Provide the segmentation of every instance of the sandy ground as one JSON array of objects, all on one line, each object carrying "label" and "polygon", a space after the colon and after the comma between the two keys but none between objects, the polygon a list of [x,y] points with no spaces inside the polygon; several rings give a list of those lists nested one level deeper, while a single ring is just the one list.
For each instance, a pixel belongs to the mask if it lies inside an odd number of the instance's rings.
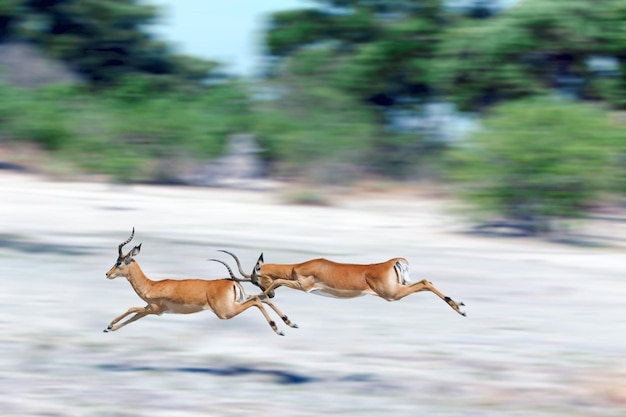
[{"label": "sandy ground", "polygon": [[[0,171],[0,413],[4,416],[317,416],[321,415],[372,416],[626,416],[626,252],[624,245],[583,247],[525,238],[498,238],[467,235],[463,221],[449,214],[443,201],[421,197],[419,192],[341,198],[333,208],[284,205],[273,193],[148,186],[120,186],[98,183],[57,182]],[[221,321],[211,314],[149,316],[114,333],[101,333],[111,319],[131,306],[143,306],[125,279],[106,280],[104,274],[116,260],[117,245],[128,236],[133,225],[143,249],[137,260],[151,278],[181,277],[224,278],[224,266],[206,261],[211,256],[229,260],[216,249],[234,250],[250,269],[262,250],[267,262],[288,263],[322,256],[345,262],[377,262],[401,255],[411,262],[413,280],[427,278],[449,296],[465,302],[468,317],[460,317],[433,294],[419,293],[393,303],[372,296],[342,301],[280,288],[274,302],[301,327],[293,330],[277,320],[286,337],[275,336],[259,312],[250,310],[229,321]]]}]

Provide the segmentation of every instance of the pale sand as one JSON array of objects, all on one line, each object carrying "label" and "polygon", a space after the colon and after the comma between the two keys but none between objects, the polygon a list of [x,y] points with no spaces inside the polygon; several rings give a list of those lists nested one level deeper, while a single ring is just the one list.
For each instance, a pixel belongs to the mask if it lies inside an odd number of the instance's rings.
[{"label": "pale sand", "polygon": [[[527,238],[490,238],[467,235],[464,220],[449,213],[447,201],[423,197],[422,192],[384,193],[343,197],[333,207],[287,206],[273,193],[207,189],[48,181],[34,176],[0,172],[0,398],[0,414],[8,416],[259,416],[307,416],[330,415],[365,416],[622,416],[626,411],[626,254],[620,235],[624,224],[596,223],[597,229],[585,229],[587,236],[605,236],[610,247],[580,247]],[[251,310],[229,321],[220,321],[209,312],[186,316],[147,317],[114,333],[101,333],[110,320],[130,307],[143,305],[125,280],[106,281],[104,274],[116,259],[117,246],[135,226],[135,243],[144,243],[137,261],[151,278],[182,277],[218,278],[226,276],[224,267],[205,260],[214,256],[233,263],[216,249],[234,250],[249,269],[263,250],[266,262],[295,262],[322,256],[345,262],[375,262],[402,255],[410,261],[413,280],[428,278],[445,293],[466,303],[467,319],[459,316],[432,294],[420,293],[391,304],[373,296],[341,301],[279,288],[275,301],[301,328],[292,330],[277,320],[286,337],[275,336],[259,312]]]}]

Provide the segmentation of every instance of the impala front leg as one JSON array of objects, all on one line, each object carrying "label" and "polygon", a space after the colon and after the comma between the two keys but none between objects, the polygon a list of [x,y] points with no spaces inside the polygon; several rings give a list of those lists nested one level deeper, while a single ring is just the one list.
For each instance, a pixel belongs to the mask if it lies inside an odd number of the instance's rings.
[{"label": "impala front leg", "polygon": [[295,289],[301,289],[297,281],[293,281],[284,279],[277,279],[271,282],[269,287],[264,290],[260,295],[260,297],[267,298],[267,297],[272,298],[274,297],[274,290],[281,286],[286,286]]},{"label": "impala front leg", "polygon": [[297,277],[299,278],[294,280],[282,279],[275,279],[272,283],[268,288],[264,290],[261,296],[268,296],[272,299],[274,296],[274,290],[279,287],[282,286],[306,292],[310,292],[314,288],[315,282],[314,277]]},{"label": "impala front leg", "polygon": [[[109,325],[103,332],[115,331],[124,326],[130,323],[146,316],[150,314],[159,314],[162,312],[151,309],[149,305],[145,307],[131,307],[124,313],[112,320]],[[136,313],[132,318],[121,324],[115,326],[119,321],[132,313]]]},{"label": "impala front leg", "polygon": [[137,313],[128,320],[120,324],[114,326],[110,325],[103,332],[115,331],[124,326],[130,323],[146,316],[149,313],[141,312]]}]

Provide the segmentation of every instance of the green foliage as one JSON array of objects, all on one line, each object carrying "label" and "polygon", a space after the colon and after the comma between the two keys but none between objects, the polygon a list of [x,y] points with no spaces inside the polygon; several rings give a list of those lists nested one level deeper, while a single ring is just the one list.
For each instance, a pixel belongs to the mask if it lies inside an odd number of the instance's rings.
[{"label": "green foliage", "polygon": [[[35,142],[64,159],[75,161],[82,169],[108,174],[127,181],[158,178],[159,161],[213,158],[221,153],[227,135],[237,132],[255,133],[274,172],[307,175],[314,170],[316,179],[335,181],[355,166],[399,179],[442,170],[437,165],[446,150],[445,144],[429,142],[420,135],[389,131],[386,108],[396,106],[416,107],[434,97],[452,100],[462,109],[489,113],[484,130],[454,151],[453,175],[467,184],[465,195],[485,211],[544,229],[552,218],[581,216],[597,194],[604,190],[626,192],[624,131],[607,121],[607,114],[594,107],[527,97],[549,95],[564,77],[582,80],[576,91],[582,98],[601,100],[615,108],[626,108],[626,30],[626,3],[622,0],[525,0],[501,14],[479,20],[449,13],[441,0],[314,0],[310,8],[274,13],[264,40],[276,63],[267,82],[270,100],[251,101],[248,86],[228,81],[217,63],[174,53],[169,45],[153,38],[145,28],[158,18],[158,9],[140,0],[0,0],[0,39],[27,40],[71,64],[93,83],[82,88],[54,88],[26,91],[0,86],[0,138]],[[590,57],[617,58],[619,70],[595,71],[586,63]],[[493,104],[516,100],[492,110]],[[209,76],[222,83],[206,83]]]},{"label": "green foliage", "polygon": [[49,88],[27,93],[2,85],[0,89],[0,97],[2,101],[0,105],[0,117],[2,129],[12,137],[24,138],[37,143],[47,150],[57,150],[63,147],[69,137],[69,132],[67,112],[59,106],[54,106],[55,102],[67,94],[67,90],[62,88]]},{"label": "green foliage", "polygon": [[254,131],[259,134],[259,138],[269,160],[281,162],[298,170],[304,165],[310,165],[326,161],[339,161],[358,164],[371,143],[374,128],[367,110],[357,107],[351,99],[333,89],[321,86],[311,86],[297,94],[287,93],[278,101],[260,104],[255,112],[255,120]]},{"label": "green foliage", "polygon": [[155,40],[145,27],[155,22],[159,15],[156,7],[139,0],[0,0],[0,41],[7,38],[26,41],[38,45],[48,54],[66,62],[92,83],[110,85],[129,75],[148,74],[172,78],[166,84],[161,82],[161,86],[175,87],[192,85],[197,87],[211,75],[217,64],[203,59],[176,55],[169,45]]},{"label": "green foliage", "polygon": [[618,109],[626,109],[626,77],[610,77],[608,78],[597,78],[591,81],[586,92],[592,97],[601,98],[614,107]]},{"label": "green foliage", "polygon": [[[437,0],[423,1],[375,1],[363,0],[341,1],[327,1],[319,0],[320,8],[276,13],[272,17],[270,28],[266,34],[266,43],[271,54],[293,61],[308,58],[302,52],[308,49],[322,48],[328,53],[327,58],[335,65],[329,65],[325,69],[335,81],[334,86],[353,96],[361,102],[366,102],[379,95],[411,96],[416,86],[425,85],[428,81],[427,63],[433,56],[441,29],[440,21],[443,14],[442,2]],[[285,76],[284,71],[277,70],[277,77]],[[334,11],[331,6],[343,8],[342,12]]]},{"label": "green foliage", "polygon": [[[626,38],[623,27],[626,16],[626,8],[622,0],[600,0],[592,2],[585,0],[524,0],[508,11],[490,19],[473,20],[467,19],[451,26],[445,32],[438,54],[441,58],[432,67],[432,82],[441,91],[445,93],[464,109],[482,109],[499,101],[516,99],[546,92],[559,86],[560,80],[568,78],[578,78],[583,81],[576,94],[584,98],[588,93],[607,99],[606,90],[598,88],[598,84],[606,84],[605,75],[593,73],[586,60],[597,55],[622,57]],[[616,94],[625,95],[624,83],[612,83],[621,90]],[[621,102],[613,97],[609,101],[621,107]]]},{"label": "green foliage", "polygon": [[416,170],[411,167],[430,151],[419,135],[400,135],[383,128],[384,114],[370,105],[379,97],[413,97],[414,91],[427,84],[430,73],[426,70],[436,50],[443,11],[442,2],[437,0],[419,1],[400,0],[392,1],[350,0],[341,1],[319,0],[317,8],[281,12],[273,15],[266,36],[266,43],[271,54],[281,58],[271,80],[281,94],[276,101],[259,107],[256,126],[268,159],[297,167],[341,161],[357,165],[382,174],[402,177]]},{"label": "green foliage", "polygon": [[306,9],[304,10],[299,10],[278,12],[273,15],[272,27],[267,34],[266,42],[271,53],[278,55],[284,55],[294,50],[297,46],[314,42],[321,38],[326,38],[328,19],[325,13],[312,9]]},{"label": "green foliage", "polygon": [[[517,51],[525,48],[523,35],[519,37],[514,26],[505,30],[506,25],[491,25],[481,26],[467,25],[456,28],[447,33],[440,51],[442,57],[430,67],[431,79],[442,91],[447,93],[462,110],[476,109],[499,100],[520,98],[529,95],[537,94],[543,91],[541,81],[534,79],[521,59],[505,59],[505,56],[515,55]],[[501,37],[501,32],[507,33]]]},{"label": "green foliage", "polygon": [[301,51],[322,46],[331,52],[336,65],[332,69],[335,86],[365,103],[381,97],[392,98],[384,105],[392,105],[400,99],[422,99],[426,96],[444,95],[464,110],[483,110],[501,101],[514,100],[559,89],[566,90],[581,98],[600,98],[619,108],[626,106],[626,70],[610,74],[597,73],[588,64],[589,59],[597,56],[614,57],[620,61],[622,68],[626,67],[623,51],[626,47],[626,3],[622,0],[523,0],[508,10],[487,19],[474,19],[452,14],[444,9],[442,0],[316,0],[317,8],[276,13],[266,34],[266,43],[271,54],[290,60],[299,59]]},{"label": "green foliage", "polygon": [[606,112],[592,106],[545,99],[528,99],[498,106],[484,121],[484,128],[469,141],[462,144],[455,150],[451,171],[455,179],[465,183],[464,196],[481,210],[491,215],[495,214],[518,223],[535,232],[547,230],[551,219],[581,217],[601,192],[616,189],[615,178],[623,178],[624,167],[619,165],[626,153],[626,129],[611,122]]},{"label": "green foliage", "polygon": [[350,96],[334,88],[316,83],[306,86],[298,81],[297,87],[281,96],[280,100],[260,103],[254,111],[255,123],[252,130],[258,135],[266,159],[271,162],[274,170],[280,173],[306,177],[317,182],[338,184],[355,180],[359,173],[364,171],[401,179],[424,173],[425,160],[435,160],[439,152],[425,144],[420,136],[413,134],[394,134],[383,130],[377,125],[373,110],[358,106]]},{"label": "green foliage", "polygon": [[196,95],[171,93],[140,98],[142,94],[130,95],[127,86],[120,92],[109,92],[105,95],[75,89],[59,88],[28,91],[2,86],[0,92],[0,135],[14,141],[34,141],[87,171],[104,173],[126,181],[137,180],[154,180],[158,173],[154,171],[154,160],[176,158],[183,160],[210,158],[220,154],[226,137],[231,133],[250,130],[250,116],[245,92],[239,84],[224,84]]}]

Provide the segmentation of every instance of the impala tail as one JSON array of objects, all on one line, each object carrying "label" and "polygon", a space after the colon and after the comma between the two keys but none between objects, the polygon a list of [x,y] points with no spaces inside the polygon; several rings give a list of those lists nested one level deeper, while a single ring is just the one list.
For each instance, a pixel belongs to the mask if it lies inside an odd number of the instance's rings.
[{"label": "impala tail", "polygon": [[409,266],[406,262],[399,260],[394,263],[394,268],[397,275],[399,284],[403,285],[407,285],[411,283]]}]

